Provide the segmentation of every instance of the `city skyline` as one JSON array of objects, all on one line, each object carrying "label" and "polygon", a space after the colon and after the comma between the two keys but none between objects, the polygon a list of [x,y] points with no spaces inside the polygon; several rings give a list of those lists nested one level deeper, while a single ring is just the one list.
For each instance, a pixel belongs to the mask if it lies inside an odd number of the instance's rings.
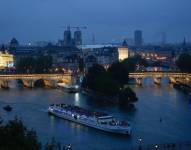
[{"label": "city skyline", "polygon": [[162,35],[165,31],[167,42],[179,42],[183,41],[184,37],[190,42],[191,40],[191,29],[189,28],[191,24],[191,15],[189,15],[189,7],[191,2],[187,0],[180,1],[178,0],[169,0],[168,2],[164,0],[157,1],[145,0],[141,1],[123,0],[114,1],[104,0],[93,1],[81,0],[77,1],[59,0],[54,1],[50,0],[39,0],[41,1],[33,0],[23,0],[17,1],[5,0],[0,1],[1,6],[0,15],[1,22],[0,35],[0,39],[1,43],[6,43],[10,41],[12,37],[16,37],[22,44],[31,41],[56,41],[63,38],[64,29],[60,27],[69,25],[74,26],[87,26],[87,30],[83,30],[83,35],[84,43],[92,43],[93,34],[97,43],[112,42],[118,42],[125,38],[133,38],[134,31],[138,29],[143,31],[144,42],[162,42]]}]

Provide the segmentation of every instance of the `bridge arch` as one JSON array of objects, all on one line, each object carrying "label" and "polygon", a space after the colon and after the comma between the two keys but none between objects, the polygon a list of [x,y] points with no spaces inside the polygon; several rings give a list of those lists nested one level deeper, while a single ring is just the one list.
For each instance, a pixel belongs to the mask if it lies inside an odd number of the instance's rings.
[{"label": "bridge arch", "polygon": [[147,77],[149,77],[153,78],[154,82],[158,84],[160,84],[162,78],[168,78],[170,83],[176,83],[177,80],[181,80],[183,81],[188,80],[186,81],[191,81],[191,74],[187,73],[175,72],[171,72],[165,71],[167,72],[163,71],[165,72],[159,71],[161,72],[146,71],[148,72],[133,72],[129,73],[129,78],[133,78],[135,79],[137,84],[141,85],[142,84],[142,80]]}]

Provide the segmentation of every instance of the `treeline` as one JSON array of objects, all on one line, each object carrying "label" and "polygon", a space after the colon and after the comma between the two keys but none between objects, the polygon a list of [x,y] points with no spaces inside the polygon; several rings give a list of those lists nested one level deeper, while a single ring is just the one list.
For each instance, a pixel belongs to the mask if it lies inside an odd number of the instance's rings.
[{"label": "treeline", "polygon": [[31,129],[28,129],[22,122],[22,121],[16,118],[15,119],[8,122],[9,123],[4,123],[2,119],[0,117],[0,150],[70,150],[72,149],[71,146],[63,146],[58,142],[56,142],[53,138],[51,142],[48,142],[44,145],[42,145],[42,143],[38,141],[38,138],[35,130]]},{"label": "treeline", "polygon": [[0,127],[0,149],[3,150],[40,150],[41,146],[40,142],[38,142],[36,133],[34,130],[30,130],[26,128],[20,120],[16,119],[12,121],[10,121],[4,125],[1,120]]},{"label": "treeline", "polygon": [[111,65],[107,70],[103,67],[101,65],[95,64],[90,68],[89,68],[88,72],[85,76],[82,84],[82,88],[89,89],[103,93],[106,95],[116,97],[121,105],[126,106],[127,106],[137,101],[137,97],[135,93],[131,88],[127,86],[129,79],[129,72],[134,71],[135,71],[137,63],[138,64],[145,65],[145,61],[139,57],[137,56],[138,57],[128,58],[121,62],[116,62]]},{"label": "treeline", "polygon": [[181,71],[186,72],[191,72],[191,55],[189,54],[188,54],[184,53],[186,54],[181,54],[178,59],[177,58],[176,64],[179,68]]},{"label": "treeline", "polygon": [[37,56],[35,57],[23,57],[18,59],[20,60],[17,60],[16,65],[16,69],[18,72],[25,73],[45,73],[49,72],[49,71],[52,66],[52,57],[50,56]]}]

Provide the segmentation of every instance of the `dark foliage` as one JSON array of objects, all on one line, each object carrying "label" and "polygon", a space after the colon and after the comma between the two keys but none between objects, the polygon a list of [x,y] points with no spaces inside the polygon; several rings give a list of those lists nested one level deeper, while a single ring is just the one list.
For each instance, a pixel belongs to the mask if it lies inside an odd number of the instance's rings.
[{"label": "dark foliage", "polygon": [[0,124],[0,149],[3,150],[40,150],[41,147],[40,144],[37,140],[36,132],[34,130],[30,130],[26,128],[20,120],[16,119],[12,121],[9,121],[6,125]]},{"label": "dark foliage", "polygon": [[127,105],[137,101],[137,98],[135,93],[129,88],[124,88],[124,84],[125,86],[128,82],[128,70],[125,66],[124,62],[117,62],[113,64],[112,65],[107,71],[100,65],[96,64],[91,67],[85,77],[82,85],[85,89],[86,88],[97,91],[98,92],[104,93],[106,95],[115,97],[119,99],[120,104],[125,105]]},{"label": "dark foliage", "polygon": [[113,96],[117,95],[119,91],[120,85],[119,87],[119,83],[115,80],[112,79],[108,73],[104,73],[106,74],[102,74],[97,77],[96,76],[95,83],[95,90],[98,91],[99,91],[108,95]]},{"label": "dark foliage", "polygon": [[90,68],[89,67],[88,73],[86,75],[86,77],[85,77],[83,82],[82,85],[84,88],[87,88],[95,90],[96,86],[96,79],[105,74],[106,74],[106,70],[101,65],[95,64]]},{"label": "dark foliage", "polygon": [[49,70],[52,66],[52,57],[50,56],[40,56],[36,57],[25,57],[21,58],[17,61],[16,66],[17,71],[21,72],[22,73],[44,73],[49,71]]},{"label": "dark foliage", "polygon": [[110,68],[108,69],[108,73],[110,74],[114,81],[115,79],[119,84],[122,88],[123,86],[123,85],[128,83],[129,77],[128,78],[129,72],[129,71],[125,64],[120,62],[115,62],[117,63],[112,64]]},{"label": "dark foliage", "polygon": [[138,99],[136,96],[136,94],[131,88],[127,87],[122,89],[121,89],[119,93],[119,102],[121,106],[125,106],[124,107],[129,105],[137,101]]},{"label": "dark foliage", "polygon": [[176,62],[177,65],[181,71],[186,72],[191,72],[191,55],[187,54],[181,54]]},{"label": "dark foliage", "polygon": [[142,56],[136,55],[135,57],[131,57],[124,60],[122,62],[127,70],[130,72],[134,72],[136,69],[136,65],[139,64],[139,65],[147,67],[148,65],[147,61],[144,59],[140,57]]}]

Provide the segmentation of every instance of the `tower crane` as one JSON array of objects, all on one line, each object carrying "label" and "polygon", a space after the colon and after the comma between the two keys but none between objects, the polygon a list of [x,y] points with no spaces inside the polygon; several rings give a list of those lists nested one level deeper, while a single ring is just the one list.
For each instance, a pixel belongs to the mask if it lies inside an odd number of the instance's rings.
[{"label": "tower crane", "polygon": [[72,27],[70,28],[74,28],[79,31],[81,29],[87,29],[87,26],[75,26],[77,27]]},{"label": "tower crane", "polygon": [[61,28],[67,28],[67,30],[70,30],[72,28],[77,30],[78,31],[81,29],[87,29],[87,26],[73,26],[67,25],[69,26],[61,26]]}]

